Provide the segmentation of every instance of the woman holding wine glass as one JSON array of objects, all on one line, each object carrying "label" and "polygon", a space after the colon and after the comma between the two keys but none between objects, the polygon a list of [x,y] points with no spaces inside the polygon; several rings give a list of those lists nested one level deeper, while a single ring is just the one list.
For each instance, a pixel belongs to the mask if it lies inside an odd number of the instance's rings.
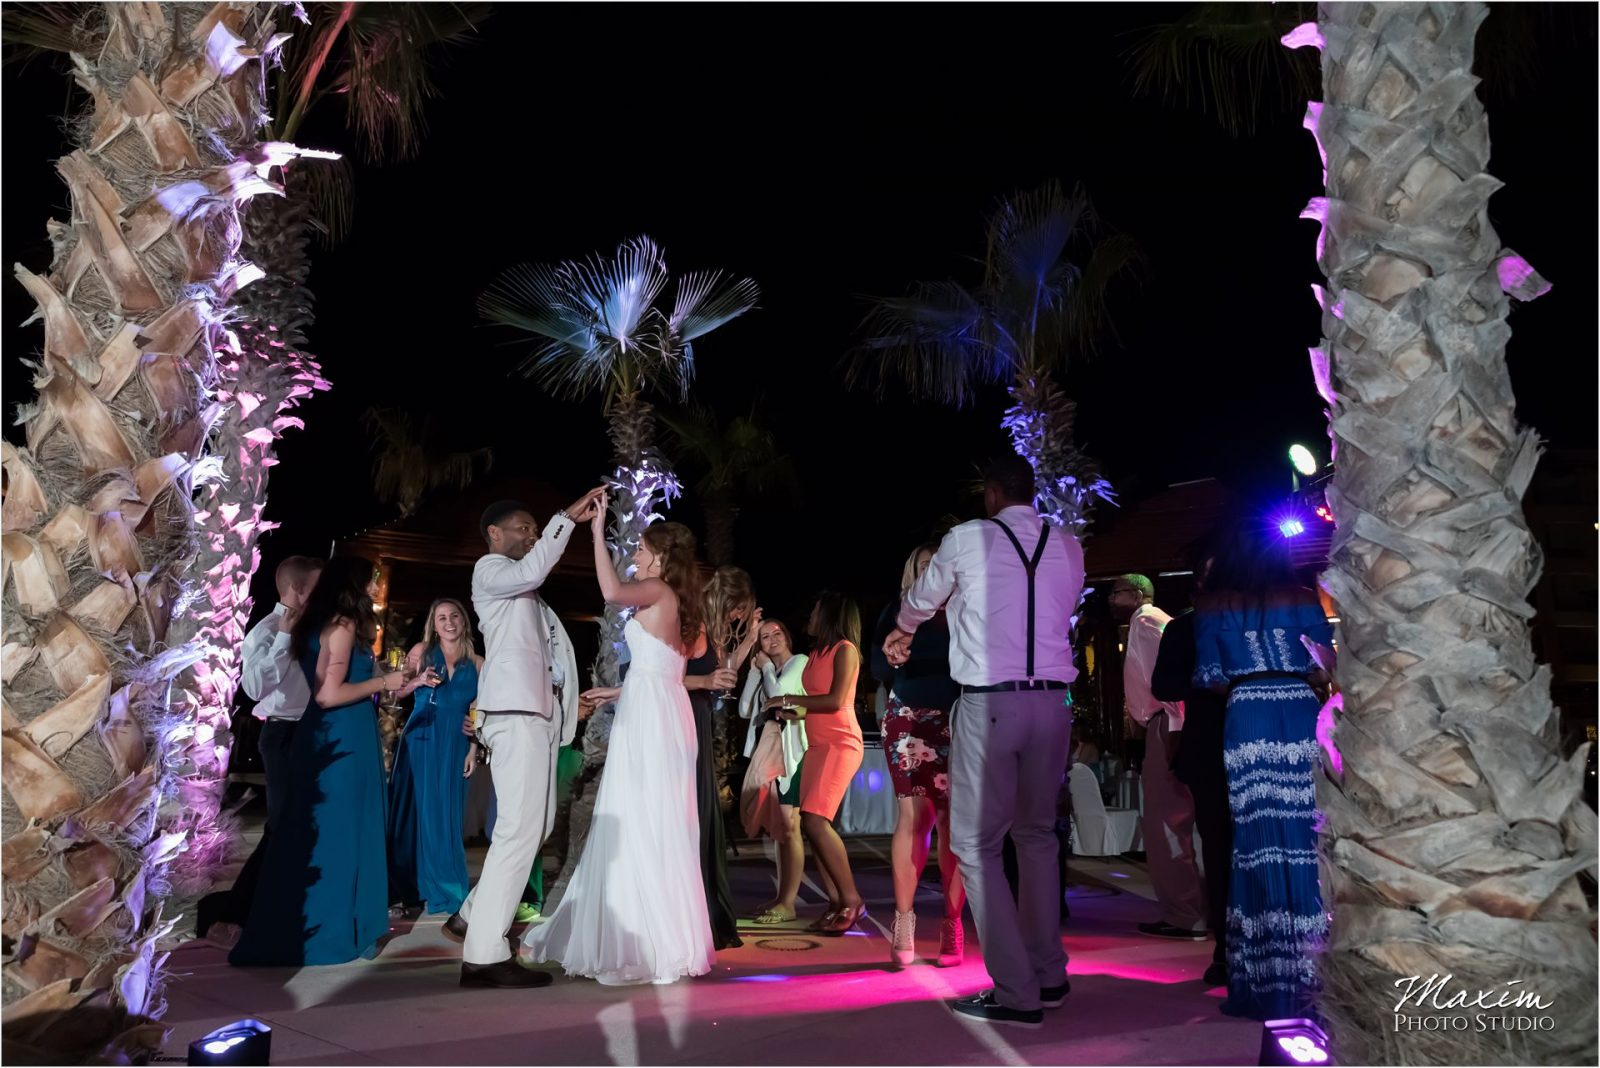
[{"label": "woman holding wine glass", "polygon": [[687,661],[685,680],[694,714],[698,745],[696,773],[702,871],[710,920],[717,950],[742,946],[737,930],[737,920],[726,876],[726,839],[720,796],[719,736],[726,737],[724,709],[737,682],[738,672],[754,647],[760,616],[749,575],[739,567],[719,567],[704,590],[707,646],[702,655]]}]

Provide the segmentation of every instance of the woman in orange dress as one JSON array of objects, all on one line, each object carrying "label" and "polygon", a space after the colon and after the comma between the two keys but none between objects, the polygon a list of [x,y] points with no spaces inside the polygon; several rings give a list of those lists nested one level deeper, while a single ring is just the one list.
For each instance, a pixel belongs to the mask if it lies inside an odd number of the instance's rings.
[{"label": "woman in orange dress", "polygon": [[853,878],[845,846],[832,823],[863,758],[863,734],[853,706],[860,663],[860,612],[854,601],[842,594],[826,591],[819,596],[806,629],[815,643],[801,680],[807,695],[781,695],[770,699],[767,705],[785,719],[804,722],[808,748],[799,770],[802,827],[826,876],[830,891],[830,909],[810,929],[837,935],[850,930],[867,912]]}]

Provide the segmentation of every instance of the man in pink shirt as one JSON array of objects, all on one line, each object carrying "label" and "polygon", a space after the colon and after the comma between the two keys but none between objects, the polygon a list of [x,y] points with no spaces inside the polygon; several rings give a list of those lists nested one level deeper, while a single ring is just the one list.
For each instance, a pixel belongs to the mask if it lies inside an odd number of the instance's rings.
[{"label": "man in pink shirt", "polygon": [[1174,774],[1171,763],[1183,724],[1183,703],[1158,701],[1152,694],[1151,682],[1163,630],[1172,617],[1153,605],[1153,584],[1145,575],[1129,574],[1116,579],[1109,596],[1113,615],[1128,623],[1124,669],[1124,693],[1128,717],[1145,728],[1145,752],[1141,776],[1144,795],[1142,828],[1150,878],[1162,915],[1158,921],[1138,924],[1140,932],[1149,936],[1198,941],[1207,937],[1204,889],[1194,857],[1194,803],[1188,789]]}]

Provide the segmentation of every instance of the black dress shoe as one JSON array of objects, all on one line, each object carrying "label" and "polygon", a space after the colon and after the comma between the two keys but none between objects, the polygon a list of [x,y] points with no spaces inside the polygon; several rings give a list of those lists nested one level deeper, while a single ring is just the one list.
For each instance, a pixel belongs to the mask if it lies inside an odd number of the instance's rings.
[{"label": "black dress shoe", "polygon": [[1040,987],[1040,1000],[1043,1007],[1048,1008],[1058,1008],[1063,1005],[1067,996],[1070,992],[1070,981],[1064,981],[1061,985],[1050,987]]},{"label": "black dress shoe", "polygon": [[223,919],[222,913],[227,891],[205,895],[197,901],[195,933],[197,938],[204,939],[213,924]]},{"label": "black dress shoe", "polygon": [[974,996],[956,1000],[950,1004],[955,1012],[994,1024],[1031,1028],[1042,1027],[1044,1015],[1042,1009],[1028,1010],[1013,1009],[1002,1005],[995,1000],[991,990]]},{"label": "black dress shoe", "polygon": [[464,942],[468,929],[468,924],[458,912],[452,914],[445,922],[442,927],[442,932],[446,938],[458,943]]},{"label": "black dress shoe", "polygon": [[1220,961],[1214,961],[1206,970],[1203,976],[1203,982],[1209,987],[1228,986],[1229,974],[1227,963]]},{"label": "black dress shoe", "polygon": [[548,972],[530,970],[521,966],[513,957],[492,964],[479,965],[463,962],[461,969],[460,985],[464,987],[520,988],[532,988],[548,986],[553,982],[553,975]]},{"label": "black dress shoe", "polygon": [[1163,921],[1138,924],[1138,931],[1144,935],[1175,940],[1194,941],[1204,941],[1208,936],[1204,930],[1197,931],[1172,925]]}]

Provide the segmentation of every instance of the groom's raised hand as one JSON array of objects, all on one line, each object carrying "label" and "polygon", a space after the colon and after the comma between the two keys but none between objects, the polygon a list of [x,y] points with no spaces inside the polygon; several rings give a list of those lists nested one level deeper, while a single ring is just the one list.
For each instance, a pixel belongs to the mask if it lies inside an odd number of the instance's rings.
[{"label": "groom's raised hand", "polygon": [[591,490],[563,511],[568,519],[575,523],[581,523],[589,521],[592,517],[596,501],[605,493],[605,487],[601,486]]}]

